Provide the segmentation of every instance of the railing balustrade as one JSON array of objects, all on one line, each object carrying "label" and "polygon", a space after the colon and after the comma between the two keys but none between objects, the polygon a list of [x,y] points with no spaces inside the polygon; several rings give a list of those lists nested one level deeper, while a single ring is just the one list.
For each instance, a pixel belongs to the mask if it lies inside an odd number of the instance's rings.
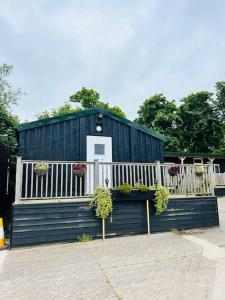
[{"label": "railing balustrade", "polygon": [[225,186],[225,173],[216,173],[215,176],[215,185],[218,186]]},{"label": "railing balustrade", "polygon": [[[138,184],[143,184],[150,187],[160,184],[166,187],[171,194],[184,195],[207,194],[213,194],[215,184],[225,183],[225,174],[215,173],[218,169],[217,165],[208,164],[206,165],[201,165],[204,171],[201,177],[196,175],[196,168],[200,166],[186,164],[177,165],[171,164],[164,164],[159,162],[153,163],[118,163],[114,162],[110,163],[97,161],[91,162],[39,161],[34,161],[22,160],[18,158],[17,163],[16,186],[16,201],[34,199],[50,199],[63,198],[67,199],[85,197],[91,196],[95,186],[102,186],[111,188],[115,188],[120,185],[127,183],[134,187]],[[85,163],[86,169],[85,176],[77,176],[73,171],[73,164]],[[46,164],[48,168],[46,175],[39,176],[35,171],[35,165],[41,162]],[[175,166],[179,166],[177,174],[173,177],[168,170]]]}]

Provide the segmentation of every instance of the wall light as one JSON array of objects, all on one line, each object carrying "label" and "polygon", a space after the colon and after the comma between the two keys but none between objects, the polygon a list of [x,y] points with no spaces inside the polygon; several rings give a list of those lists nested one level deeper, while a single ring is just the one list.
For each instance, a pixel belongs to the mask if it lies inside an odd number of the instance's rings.
[{"label": "wall light", "polygon": [[102,126],[98,125],[96,127],[96,131],[98,132],[102,132]]}]

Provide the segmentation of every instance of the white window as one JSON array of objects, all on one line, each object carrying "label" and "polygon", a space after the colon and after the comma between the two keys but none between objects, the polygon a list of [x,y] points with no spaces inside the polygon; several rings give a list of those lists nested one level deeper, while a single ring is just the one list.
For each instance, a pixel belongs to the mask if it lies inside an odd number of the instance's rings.
[{"label": "white window", "polygon": [[94,152],[95,150],[95,155],[104,155],[105,153],[105,144],[96,144],[94,145],[95,149]]}]

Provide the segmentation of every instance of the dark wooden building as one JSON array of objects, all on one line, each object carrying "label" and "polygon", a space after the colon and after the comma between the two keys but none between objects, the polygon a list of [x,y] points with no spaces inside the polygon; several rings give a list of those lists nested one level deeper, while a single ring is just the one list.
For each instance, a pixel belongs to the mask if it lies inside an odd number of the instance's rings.
[{"label": "dark wooden building", "polygon": [[[153,131],[103,109],[99,108],[94,108],[65,115],[23,124],[18,127],[18,132],[19,144],[18,153],[24,160],[43,160],[66,161],[83,161],[92,160],[95,158],[99,158],[104,161],[123,162],[154,162],[158,160],[162,162],[164,157],[163,150],[164,141],[163,136]],[[95,152],[91,154],[89,150],[94,145]]]}]

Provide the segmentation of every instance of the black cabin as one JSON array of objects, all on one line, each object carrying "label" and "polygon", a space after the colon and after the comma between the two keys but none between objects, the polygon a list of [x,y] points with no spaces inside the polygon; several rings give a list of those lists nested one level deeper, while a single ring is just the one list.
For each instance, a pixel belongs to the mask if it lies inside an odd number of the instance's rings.
[{"label": "black cabin", "polygon": [[63,161],[91,161],[98,159],[103,161],[122,162],[154,162],[158,160],[163,162],[164,155],[163,150],[164,140],[163,136],[149,129],[134,123],[128,120],[101,108],[94,108],[65,115],[18,125],[18,132],[19,141],[18,154],[25,160],[40,160]]}]

